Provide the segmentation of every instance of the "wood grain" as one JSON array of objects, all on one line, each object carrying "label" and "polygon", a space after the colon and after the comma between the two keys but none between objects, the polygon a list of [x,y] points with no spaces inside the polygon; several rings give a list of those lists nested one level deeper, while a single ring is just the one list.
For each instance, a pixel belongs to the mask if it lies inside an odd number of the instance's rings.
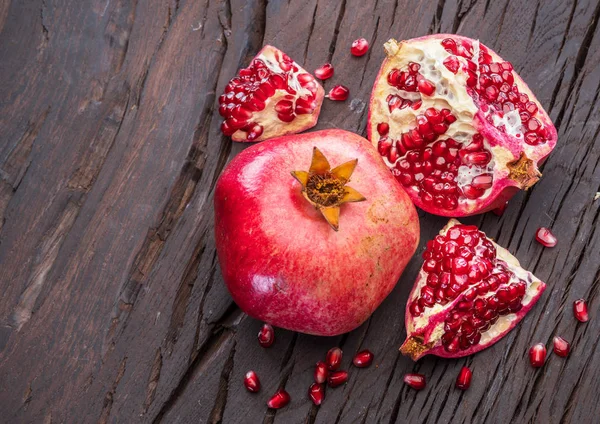
[{"label": "wood grain", "polygon": [[[373,423],[377,422],[468,423],[596,423],[600,415],[599,334],[600,238],[599,228],[600,154],[600,2],[591,0],[553,1],[425,0],[368,1],[156,0],[12,0],[0,5],[0,290],[0,422],[76,422]],[[487,214],[467,219],[494,237],[549,286],[538,305],[506,339],[472,357],[452,361],[427,357],[415,364],[396,350],[404,338],[404,305],[420,264],[416,255],[392,293],[363,327],[340,337],[320,338],[278,330],[275,346],[265,351],[254,340],[261,323],[245,316],[232,302],[222,282],[214,250],[212,197],[215,183],[225,164],[245,147],[220,135],[216,99],[230,78],[266,43],[278,46],[310,71],[328,61],[335,65],[335,77],[324,84],[326,90],[340,82],[352,91],[347,103],[325,103],[317,129],[339,127],[364,135],[371,88],[384,54],[380,45],[389,38],[409,38],[435,32],[454,32],[480,39],[512,63],[553,117],[559,131],[559,144],[544,166],[542,180],[528,192],[517,194],[502,218]],[[349,384],[328,392],[322,407],[313,407],[306,395],[315,363],[334,345],[342,346],[350,376]],[[573,352],[566,361],[553,355],[542,370],[533,370],[526,361],[527,348],[535,341],[549,344],[556,333],[572,342]],[[418,253],[446,220],[420,212],[422,239]],[[277,412],[266,409],[266,399],[282,385],[293,395],[291,405]],[[536,228],[549,225],[560,239],[557,248],[545,249],[533,241]],[[363,347],[375,352],[375,366],[365,370],[349,367],[352,354]],[[588,298],[592,319],[586,324],[575,323],[571,310],[572,301],[580,297]],[[427,374],[428,387],[418,394],[404,386],[402,376],[412,370]],[[475,372],[471,389],[463,393],[452,388],[456,374],[466,364]],[[240,383],[250,367],[258,372],[264,387],[259,394],[249,394]],[[363,35],[373,46],[362,59],[349,55],[350,42]]]}]

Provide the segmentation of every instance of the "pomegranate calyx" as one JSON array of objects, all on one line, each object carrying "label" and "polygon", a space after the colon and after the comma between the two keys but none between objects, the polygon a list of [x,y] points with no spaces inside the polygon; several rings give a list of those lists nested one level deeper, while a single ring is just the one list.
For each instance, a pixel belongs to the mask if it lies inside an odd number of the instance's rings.
[{"label": "pomegranate calyx", "polygon": [[422,337],[413,335],[407,338],[400,348],[400,352],[404,355],[410,357],[414,361],[416,361],[422,357],[426,351],[433,347],[433,343],[425,344]]},{"label": "pomegranate calyx", "polygon": [[312,159],[309,171],[292,171],[291,174],[302,186],[302,194],[323,216],[334,230],[338,232],[339,224],[340,205],[344,203],[365,201],[367,199],[356,190],[346,185],[350,178],[356,166],[358,159],[354,159],[346,162],[332,169],[328,161],[321,151],[314,146]]},{"label": "pomegranate calyx", "polygon": [[521,152],[519,159],[512,162],[507,163],[507,167],[509,170],[509,174],[508,178],[518,183],[520,188],[524,190],[528,189],[536,183],[537,183],[542,175],[532,160],[528,158],[525,152]]}]

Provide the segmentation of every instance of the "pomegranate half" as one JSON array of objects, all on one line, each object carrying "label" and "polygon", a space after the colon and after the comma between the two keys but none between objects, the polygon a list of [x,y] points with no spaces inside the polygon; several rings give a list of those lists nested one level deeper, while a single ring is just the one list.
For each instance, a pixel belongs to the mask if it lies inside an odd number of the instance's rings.
[{"label": "pomegranate half", "polygon": [[438,34],[399,42],[391,38],[384,46],[387,54],[373,88],[367,128],[368,136],[398,180],[418,207],[433,214],[457,217],[486,212],[502,206],[520,189],[526,189],[536,183],[541,175],[538,168],[557,143],[557,132],[549,117],[525,83],[514,70],[513,66],[477,40],[456,35]]},{"label": "pomegranate half", "polygon": [[313,127],[317,122],[324,95],[324,90],[314,77],[281,51],[267,44],[255,57],[247,68],[239,70],[239,75],[230,80],[219,100],[219,113],[224,119],[221,128],[224,135],[231,136],[234,141],[247,142],[261,141],[278,136],[297,133]]},{"label": "pomegranate half", "polygon": [[224,281],[238,306],[251,316],[279,327],[311,334],[332,336],[350,331],[365,321],[391,291],[416,249],[419,238],[419,224],[416,209],[404,191],[399,187],[371,144],[360,136],[341,130],[325,130],[300,135],[279,137],[253,146],[245,150],[229,163],[217,182],[214,199],[216,246]]},{"label": "pomegranate half", "polygon": [[423,254],[424,262],[408,300],[405,317],[407,339],[399,350],[416,361],[427,353],[443,357],[460,357],[472,354],[491,346],[508,333],[534,305],[545,289],[545,284],[529,272],[521,268],[518,260],[505,249],[495,243],[473,225],[463,225],[452,218],[435,238],[428,242]]}]

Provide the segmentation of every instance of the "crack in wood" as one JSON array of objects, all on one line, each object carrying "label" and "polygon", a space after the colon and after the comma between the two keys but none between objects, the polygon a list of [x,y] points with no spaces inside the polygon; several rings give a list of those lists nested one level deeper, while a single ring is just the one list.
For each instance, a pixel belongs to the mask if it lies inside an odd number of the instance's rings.
[{"label": "crack in wood", "polygon": [[146,413],[154,400],[160,377],[162,366],[162,354],[160,346],[156,351],[155,357],[153,363],[150,373],[149,380],[146,387],[146,395],[144,403],[142,407],[142,416]]},{"label": "crack in wood", "polygon": [[528,37],[527,46],[529,47],[530,44],[534,34],[537,23],[537,20],[540,6],[540,2],[541,1],[537,0],[534,15],[531,26],[530,32]]},{"label": "crack in wood", "polygon": [[346,6],[346,0],[342,0],[336,21],[335,23],[333,36],[329,47],[328,54],[328,58],[327,62],[331,62],[337,46],[337,41],[340,30],[341,24],[343,20],[345,14]]},{"label": "crack in wood", "polygon": [[230,377],[234,367],[234,358],[236,350],[236,343],[234,342],[229,354],[229,356],[222,369],[219,385],[215,401],[209,417],[208,422],[213,423],[218,423],[222,422],[224,412],[226,407],[228,395],[228,388],[230,380]]},{"label": "crack in wood", "polygon": [[109,421],[110,414],[114,399],[115,393],[120,381],[124,375],[126,367],[127,357],[124,357],[120,364],[116,377],[114,381],[110,390],[106,392],[104,400],[103,408],[99,419],[97,424],[107,424]]}]

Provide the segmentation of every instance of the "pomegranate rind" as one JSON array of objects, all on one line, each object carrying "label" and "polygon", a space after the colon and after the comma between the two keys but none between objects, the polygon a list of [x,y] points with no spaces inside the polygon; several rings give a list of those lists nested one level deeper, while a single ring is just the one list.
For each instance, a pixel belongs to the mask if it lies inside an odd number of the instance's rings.
[{"label": "pomegranate rind", "polygon": [[[416,249],[419,239],[418,215],[409,197],[394,181],[388,169],[381,161],[377,152],[367,140],[355,134],[340,130],[325,130],[276,138],[248,147],[230,162],[221,175],[215,188],[215,225],[216,247],[224,281],[236,303],[249,315],[278,327],[310,334],[331,336],[348,332],[362,324],[390,293]],[[334,231],[316,209],[302,196],[300,184],[291,174],[292,170],[307,169],[316,145],[333,167],[356,158],[357,162],[349,184],[366,197],[365,201],[341,205],[339,231]]]},{"label": "pomegranate rind", "polygon": [[[325,93],[323,88],[316,78],[315,83],[317,87],[317,91],[315,98],[317,105],[313,112],[309,114],[298,114],[292,122],[283,122],[277,118],[277,113],[274,109],[275,104],[286,96],[291,96],[286,90],[277,89],[274,95],[266,100],[264,109],[253,113],[249,121],[260,125],[264,128],[262,134],[254,140],[247,140],[247,132],[240,129],[235,132],[231,137],[233,141],[240,142],[257,142],[266,140],[274,137],[300,133],[313,127],[317,124]],[[271,63],[277,63],[275,57],[283,53],[278,49],[270,45],[265,45],[255,57],[255,59],[267,60]],[[292,73],[297,75],[305,73],[311,74],[294,61],[294,65],[298,67],[298,71]]]},{"label": "pomegranate rind", "polygon": [[[464,88],[466,77],[461,73],[454,75],[442,65],[441,60],[435,67],[449,78],[458,78],[464,87],[460,90],[455,90],[457,108],[451,107],[435,93],[433,96],[422,96],[422,105],[414,114],[423,113],[428,107],[450,108],[459,120],[449,126],[448,131],[437,139],[444,139],[456,132],[478,132],[483,136],[493,155],[495,163],[493,186],[479,199],[470,200],[460,197],[457,209],[446,209],[422,202],[417,187],[404,187],[416,206],[430,213],[442,216],[453,217],[469,216],[486,212],[502,206],[521,189],[527,189],[537,181],[541,175],[537,169],[546,159],[555,146],[558,138],[556,128],[527,85],[517,73],[513,71],[514,81],[520,92],[527,94],[530,100],[536,101],[539,107],[536,117],[540,120],[546,129],[548,138],[545,143],[534,146],[529,145],[520,139],[508,135],[487,122],[484,114],[475,104]],[[394,139],[399,138],[402,131],[393,132],[394,123],[391,119],[386,99],[391,90],[386,77],[392,69],[406,66],[405,51],[412,48],[428,48],[432,45],[440,45],[441,40],[448,38],[475,43],[476,40],[452,34],[436,34],[398,42],[392,38],[385,44],[387,56],[384,60],[375,81],[371,95],[367,129],[367,138],[377,147],[380,137],[377,131],[377,125],[382,122],[389,123]],[[512,172],[510,164],[516,163],[523,155],[532,162],[533,167],[527,169],[528,175]],[[494,62],[504,61],[498,54],[485,45]],[[387,158],[383,158],[387,165],[392,167]],[[406,117],[398,117],[405,123]]]},{"label": "pomegranate rind", "polygon": [[[444,322],[447,312],[463,299],[463,293],[443,306],[436,304],[430,311],[414,318],[409,309],[410,304],[418,298],[422,287],[426,285],[427,274],[422,267],[409,296],[405,312],[405,323],[407,334],[407,338],[400,349],[402,353],[416,361],[422,357],[429,354],[441,357],[454,358],[471,355],[493,345],[511,331],[524,317],[540,298],[546,288],[546,284],[529,272],[521,268],[519,261],[504,248],[488,238],[493,244],[497,253],[496,257],[507,263],[511,271],[528,284],[520,312],[501,316],[498,320],[489,330],[482,334],[481,341],[467,349],[449,353],[441,344],[441,337],[444,332]],[[448,230],[456,225],[462,225],[459,221],[452,218],[438,234],[445,235]]]}]

